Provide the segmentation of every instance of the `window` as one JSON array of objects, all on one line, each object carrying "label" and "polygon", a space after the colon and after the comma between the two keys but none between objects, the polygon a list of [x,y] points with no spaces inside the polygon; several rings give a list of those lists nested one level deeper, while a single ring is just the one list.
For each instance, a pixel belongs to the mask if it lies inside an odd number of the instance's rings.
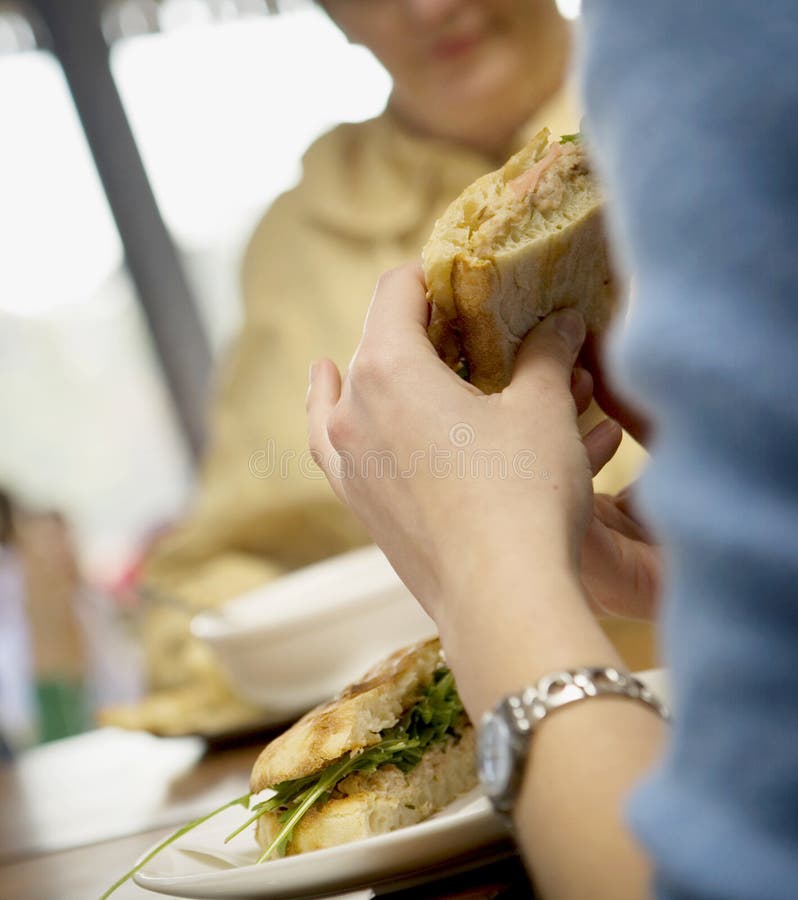
[{"label": "window", "polygon": [[[75,525],[90,573],[110,576],[124,564],[147,531],[177,517],[190,494],[192,470],[123,258],[123,249],[58,61],[40,49],[0,56],[0,119],[5,137],[0,152],[0,246],[4,251],[0,276],[0,399],[7,436],[0,446],[0,482],[31,502],[60,509]],[[302,153],[316,136],[338,121],[364,119],[382,110],[389,91],[389,77],[367,52],[351,46],[318,9],[303,5],[275,16],[238,14],[253,3],[206,3],[199,0],[133,1],[110,7],[117,34],[111,50],[112,69],[156,198],[196,295],[212,345],[219,352],[239,325],[238,267],[247,235],[271,201],[298,178]]]},{"label": "window", "polygon": [[0,56],[0,120],[4,137],[0,151],[0,257],[0,403],[5,434],[0,446],[0,482],[30,503],[60,510],[74,523],[88,567],[105,575],[125,557],[134,541],[157,523],[174,516],[185,500],[189,483],[189,465],[151,349],[133,287],[123,265],[122,247],[59,64],[48,52],[32,51]]},{"label": "window", "polygon": [[161,32],[120,39],[113,45],[112,68],[164,218],[181,250],[215,348],[223,346],[238,324],[238,264],[247,236],[271,201],[298,179],[302,153],[317,136],[337,122],[363,120],[383,109],[389,92],[389,77],[365,50],[351,46],[320,10],[312,6],[271,16],[253,16],[221,21],[211,19],[206,3],[175,1],[159,6]]}]

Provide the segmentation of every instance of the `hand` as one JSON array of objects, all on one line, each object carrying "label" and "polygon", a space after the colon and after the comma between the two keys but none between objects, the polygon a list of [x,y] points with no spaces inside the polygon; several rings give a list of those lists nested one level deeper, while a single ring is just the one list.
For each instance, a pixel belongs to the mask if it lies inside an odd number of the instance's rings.
[{"label": "hand", "polygon": [[660,550],[634,512],[632,499],[633,485],[615,496],[600,494],[594,497],[593,518],[588,529],[582,551],[582,582],[594,610],[599,614],[651,621],[656,616],[661,588],[662,563]]},{"label": "hand", "polygon": [[[630,486],[616,496],[594,495],[593,516],[582,551],[582,581],[596,613],[635,619],[652,620],[657,612],[662,568],[660,551],[634,510],[633,497],[634,487]],[[579,360],[588,370],[582,381],[590,381],[591,390],[604,412],[611,416],[642,445],[648,443],[652,427],[648,420],[615,390],[609,379],[604,361],[604,341],[602,336],[589,335],[580,354]],[[585,440],[590,450],[590,436]]]},{"label": "hand", "polygon": [[585,334],[580,316],[569,311],[550,316],[530,333],[520,350],[512,383],[502,394],[487,396],[452,373],[438,358],[426,335],[429,310],[419,266],[406,266],[384,275],[375,293],[360,343],[344,383],[333,363],[325,359],[314,365],[307,401],[311,450],[339,497],[361,517],[402,578],[436,620],[443,614],[442,597],[451,605],[464,586],[484,568],[527,571],[531,568],[568,571],[577,578],[582,544],[592,516],[591,470],[600,467],[616,450],[622,432],[612,420],[598,426],[583,444],[576,426],[577,407],[585,406],[590,396],[590,377],[578,371],[571,387],[574,362]]},{"label": "hand", "polygon": [[580,353],[580,362],[591,373],[593,390],[597,403],[605,413],[616,421],[639,443],[644,447],[648,446],[651,434],[651,422],[625,398],[620,393],[612,383],[605,364],[605,335],[589,334]]}]

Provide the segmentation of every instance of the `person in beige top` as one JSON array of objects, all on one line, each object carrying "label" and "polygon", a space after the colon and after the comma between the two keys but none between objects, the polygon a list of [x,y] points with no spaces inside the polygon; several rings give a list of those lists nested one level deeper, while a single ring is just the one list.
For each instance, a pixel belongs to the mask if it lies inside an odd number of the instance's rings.
[{"label": "person in beige top", "polygon": [[[571,29],[550,0],[325,0],[324,8],[351,41],[367,46],[392,74],[393,88],[387,110],[372,121],[338,126],[315,142],[304,156],[302,181],[273,204],[253,233],[243,264],[244,324],[220,376],[210,424],[211,438],[195,500],[187,518],[157,546],[146,567],[141,587],[154,601],[146,629],[151,687],[162,692],[147,702],[162,730],[180,730],[194,715],[216,724],[256,714],[234,704],[205,650],[188,637],[187,620],[193,612],[219,604],[286,571],[364,543],[367,535],[334,495],[308,454],[304,402],[309,361],[326,355],[345,368],[359,339],[368,299],[381,272],[418,255],[438,216],[469,182],[499,165],[544,124],[557,134],[579,129],[579,111],[567,83]],[[639,448],[630,442],[603,473],[603,489],[614,490],[634,477],[640,458]]]}]

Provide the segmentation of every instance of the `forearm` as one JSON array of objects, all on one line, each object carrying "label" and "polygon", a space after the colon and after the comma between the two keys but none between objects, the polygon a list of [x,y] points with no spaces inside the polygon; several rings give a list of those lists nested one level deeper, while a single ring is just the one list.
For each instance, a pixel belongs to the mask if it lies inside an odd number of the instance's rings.
[{"label": "forearm", "polygon": [[[475,722],[506,693],[515,692],[554,670],[588,665],[621,666],[619,658],[593,619],[578,580],[581,549],[592,511],[591,458],[577,431],[572,372],[585,332],[578,316],[561,312],[548,317],[531,331],[519,353],[512,382],[499,398],[485,398],[442,367],[426,336],[429,308],[419,270],[408,267],[388,273],[375,291],[362,340],[345,380],[328,360],[313,366],[308,402],[310,445],[339,497],[360,513],[397,572],[435,620],[467,710]],[[633,702],[601,699],[583,705],[594,709],[563,709],[545,723],[519,806],[520,841],[543,889],[556,899],[637,897],[646,893],[646,869],[621,824],[621,809],[633,781],[657,751],[657,723],[653,714]],[[399,459],[409,459],[419,446],[435,447],[462,428],[474,439],[470,453],[498,447],[504,460],[533,457],[540,464],[539,478],[521,470],[443,477],[430,465],[404,480],[340,474],[343,459],[360,459],[374,446],[388,449]],[[574,866],[573,848],[589,848],[591,866]],[[595,744],[589,764],[579,758]]]},{"label": "forearm", "polygon": [[[623,823],[624,800],[641,774],[652,764],[660,745],[662,726],[655,713],[631,700],[602,698],[564,708],[546,720],[535,735],[516,814],[519,843],[541,893],[547,900],[570,900],[575,897],[618,899],[647,897],[649,870],[645,859]],[[513,577],[505,570],[458,592],[456,617],[441,623],[442,638],[465,704],[475,722],[505,694],[515,692],[552,671],[590,665],[622,666],[621,660],[594,620],[575,581],[561,573],[529,578],[529,571]],[[481,585],[491,584],[490,593]]]}]

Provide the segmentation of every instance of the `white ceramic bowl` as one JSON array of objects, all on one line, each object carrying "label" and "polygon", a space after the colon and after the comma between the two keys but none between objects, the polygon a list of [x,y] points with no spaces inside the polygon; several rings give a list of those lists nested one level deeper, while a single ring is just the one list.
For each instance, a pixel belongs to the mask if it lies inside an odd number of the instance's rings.
[{"label": "white ceramic bowl", "polygon": [[333,696],[340,689],[363,674],[373,664],[397,648],[435,634],[437,628],[397,576],[379,548],[373,546],[353,551],[294,572],[225,604],[217,611],[201,613],[192,622],[192,633],[212,648],[239,693],[264,709],[264,722],[282,722]]}]

